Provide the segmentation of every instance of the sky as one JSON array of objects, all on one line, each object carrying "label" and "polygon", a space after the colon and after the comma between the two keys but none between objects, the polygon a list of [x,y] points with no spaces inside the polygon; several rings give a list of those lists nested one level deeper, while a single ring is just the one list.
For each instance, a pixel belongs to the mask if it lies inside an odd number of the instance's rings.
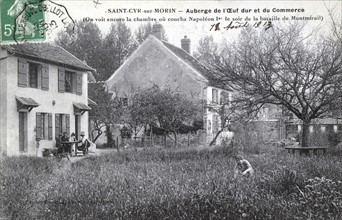
[{"label": "sky", "polygon": [[[341,20],[342,5],[342,1],[273,1],[126,1],[92,0],[84,1],[78,0],[56,0],[55,2],[66,7],[71,17],[75,20],[82,20],[87,17],[92,19],[100,28],[104,35],[108,33],[111,22],[107,21],[96,21],[95,18],[116,18],[132,18],[130,22],[125,22],[131,29],[133,33],[138,26],[146,22],[136,22],[132,20],[135,18],[154,18],[158,20],[165,17],[166,21],[159,21],[164,27],[170,43],[180,47],[180,41],[186,34],[191,40],[191,51],[195,50],[201,37],[208,35],[213,35],[216,42],[219,43],[225,40],[229,42],[234,41],[242,28],[231,29],[227,30],[223,27],[227,27],[233,19],[243,19],[239,22],[245,23],[246,16],[252,20],[248,21],[248,25],[253,25],[258,21],[253,21],[253,17],[260,19],[260,17],[271,19],[273,18],[280,19],[280,21],[272,21],[272,25],[282,25],[290,22],[292,16],[300,17],[305,16],[310,16],[319,18],[321,20],[311,20],[306,23],[311,28],[319,26],[321,31],[326,31],[327,24],[330,20],[329,14],[327,8],[331,9],[335,8],[334,12],[337,19]],[[209,18],[213,18],[215,21],[190,21],[190,17],[197,19]],[[214,31],[214,28],[210,31],[211,26],[220,22],[220,30]],[[282,9],[298,9],[300,12],[281,12]],[[193,9],[200,10],[208,10],[198,13],[189,13]],[[180,19],[181,17],[187,21],[168,21],[168,19]],[[167,13],[165,9],[175,9],[175,13]],[[262,28],[266,21],[263,21],[258,28]],[[151,10],[151,13],[143,13],[144,10]],[[283,21],[283,17],[288,17],[289,21]],[[158,9],[165,13],[155,13]],[[216,21],[216,16],[222,19]],[[229,8],[235,11],[228,12]],[[142,13],[136,13],[140,9]],[[235,20],[232,24],[238,24]],[[268,9],[271,12],[264,12]],[[221,9],[221,13],[216,11]],[[122,11],[126,9],[126,13]]]}]

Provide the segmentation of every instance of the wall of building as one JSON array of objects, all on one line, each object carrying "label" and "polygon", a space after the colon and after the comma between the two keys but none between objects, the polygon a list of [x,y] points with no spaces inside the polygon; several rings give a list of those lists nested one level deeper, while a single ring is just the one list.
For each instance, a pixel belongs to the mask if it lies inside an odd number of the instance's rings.
[{"label": "wall of building", "polygon": [[163,43],[151,35],[114,74],[107,82],[109,90],[118,94],[118,96],[129,96],[138,89],[149,88],[155,85],[161,88],[171,88],[198,99],[203,96],[203,90],[207,83],[207,80],[188,64],[178,57],[176,55],[163,45]]},{"label": "wall of building", "polygon": [[[75,117],[74,113],[73,102],[81,102],[87,105],[87,74],[83,74],[82,92],[81,96],[71,93],[58,93],[58,67],[54,65],[49,64],[49,90],[47,91],[35,88],[26,88],[18,87],[18,62],[16,57],[11,57],[7,59],[7,90],[7,117],[3,120],[6,120],[6,124],[7,138],[6,142],[7,150],[7,155],[19,155],[19,115],[17,109],[16,96],[21,97],[32,98],[41,105],[33,109],[28,114],[28,129],[27,133],[28,139],[28,155],[36,155],[40,156],[43,148],[53,148],[55,145],[55,114],[70,114],[70,132],[75,132]],[[36,118],[36,112],[41,112],[52,113],[52,134],[53,140],[41,140],[39,149],[36,148],[35,134]],[[81,130],[88,134],[88,113],[85,113],[81,118]]]},{"label": "wall of building", "polygon": [[[204,91],[206,95],[206,106],[207,106],[205,110],[205,121],[204,125],[206,132],[206,143],[210,143],[216,135],[217,131],[221,129],[221,119],[219,114],[218,111],[220,107],[220,100],[224,97],[221,97],[222,92],[227,92],[227,94],[230,100],[226,100],[228,101],[232,101],[231,98],[231,92],[226,91],[216,87],[208,86]],[[226,128],[219,136],[216,141],[217,145],[221,143],[223,139],[227,138],[229,139],[233,137],[233,132],[229,132]],[[213,89],[217,90],[218,92],[218,98],[217,103],[213,103]],[[215,116],[218,120],[217,124],[215,124],[214,120]]]},{"label": "wall of building", "polygon": [[7,59],[6,57],[8,56],[7,51],[0,49],[0,153],[2,154],[6,154],[7,138],[7,128],[6,130],[7,124],[7,82],[6,84],[7,78]]}]

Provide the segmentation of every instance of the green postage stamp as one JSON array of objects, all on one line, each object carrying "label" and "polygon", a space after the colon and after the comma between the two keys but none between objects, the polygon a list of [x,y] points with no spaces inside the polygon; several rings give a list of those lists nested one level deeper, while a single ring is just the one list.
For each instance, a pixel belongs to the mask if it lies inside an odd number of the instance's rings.
[{"label": "green postage stamp", "polygon": [[45,23],[45,18],[44,11],[42,8],[42,2],[33,1],[27,0],[2,0],[0,4],[0,20],[1,28],[0,26],[1,33],[0,38],[0,42],[3,43],[24,42],[29,41],[38,41],[45,40],[45,32],[43,24]]},{"label": "green postage stamp", "polygon": [[67,10],[64,6],[49,0],[0,0],[0,44],[32,42],[39,42],[47,40],[50,35],[54,32],[62,29],[73,32],[74,28],[74,21],[70,16]]}]

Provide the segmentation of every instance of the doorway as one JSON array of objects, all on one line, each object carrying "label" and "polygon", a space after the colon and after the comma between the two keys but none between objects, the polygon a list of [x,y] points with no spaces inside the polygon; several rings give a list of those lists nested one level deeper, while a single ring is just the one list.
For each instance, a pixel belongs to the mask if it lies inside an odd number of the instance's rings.
[{"label": "doorway", "polygon": [[75,115],[75,131],[76,137],[79,141],[80,138],[81,128],[81,115]]},{"label": "doorway", "polygon": [[28,149],[27,146],[28,139],[27,138],[27,112],[19,112],[19,152],[22,153],[26,153]]}]

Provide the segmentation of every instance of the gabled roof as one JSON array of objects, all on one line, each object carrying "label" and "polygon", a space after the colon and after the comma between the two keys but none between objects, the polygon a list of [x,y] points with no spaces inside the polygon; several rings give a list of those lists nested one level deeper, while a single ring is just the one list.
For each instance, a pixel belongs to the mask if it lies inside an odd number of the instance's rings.
[{"label": "gabled roof", "polygon": [[95,69],[93,69],[60,46],[48,43],[26,43],[22,44],[17,44],[5,45],[1,46],[9,52],[16,55],[29,58],[36,59],[42,61],[59,65],[78,70],[95,72]]},{"label": "gabled roof", "polygon": [[195,69],[207,79],[208,79],[210,85],[213,86],[221,88],[223,87],[218,73],[217,73],[213,70],[211,70],[191,55],[181,48],[175,46],[164,41],[162,41],[163,44],[177,56],[193,68]]}]

